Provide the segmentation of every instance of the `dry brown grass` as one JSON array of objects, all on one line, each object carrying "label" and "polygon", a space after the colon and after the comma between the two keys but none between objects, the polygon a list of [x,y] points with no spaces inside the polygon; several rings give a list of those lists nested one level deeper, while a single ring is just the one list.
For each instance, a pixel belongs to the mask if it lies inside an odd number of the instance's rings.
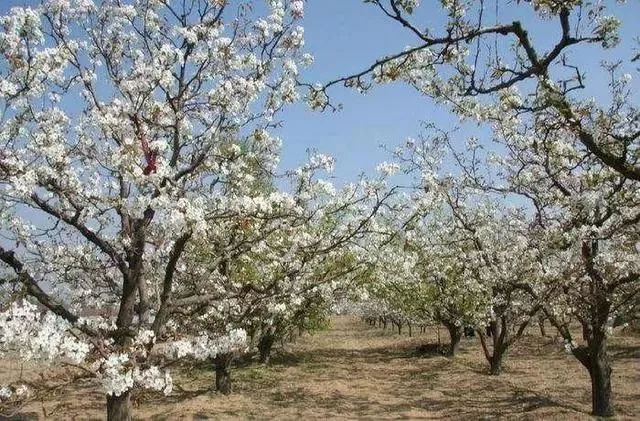
[{"label": "dry brown grass", "polygon": [[[352,317],[334,318],[331,330],[303,338],[278,354],[269,367],[252,364],[241,365],[234,372],[234,394],[225,397],[210,391],[214,374],[205,367],[183,367],[175,370],[174,376],[182,388],[168,397],[151,395],[137,396],[136,418],[158,420],[250,419],[469,419],[572,420],[589,419],[590,399],[588,374],[573,357],[564,353],[561,344],[550,338],[527,336],[510,352],[505,373],[497,377],[486,375],[486,365],[476,339],[463,341],[459,355],[452,359],[436,354],[418,354],[415,349],[426,341],[435,342],[435,332],[410,338],[367,326]],[[21,408],[22,417],[59,420],[101,419],[104,415],[104,399],[95,383],[87,381],[78,385],[63,387]],[[614,336],[610,346],[613,357],[613,385],[618,419],[638,419],[640,413],[640,337]],[[0,368],[0,377],[12,379],[17,376],[18,364],[5,361]],[[24,376],[34,379],[33,366],[25,367]]]}]

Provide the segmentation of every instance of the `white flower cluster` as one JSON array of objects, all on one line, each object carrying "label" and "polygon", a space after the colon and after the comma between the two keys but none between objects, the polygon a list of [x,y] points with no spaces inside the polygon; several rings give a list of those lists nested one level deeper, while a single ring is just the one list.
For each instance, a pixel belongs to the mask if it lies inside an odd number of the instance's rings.
[{"label": "white flower cluster", "polygon": [[291,13],[294,18],[302,18],[304,15],[304,1],[302,0],[293,0],[291,3]]},{"label": "white flower cluster", "polygon": [[151,330],[140,330],[137,335],[135,340],[136,344],[147,345],[155,343],[155,333]]},{"label": "white flower cluster", "polygon": [[382,162],[376,168],[377,171],[383,176],[391,176],[395,174],[400,170],[400,166],[398,163],[394,163]]},{"label": "white flower cluster", "polygon": [[84,361],[91,349],[89,344],[80,340],[74,333],[73,328],[69,323],[50,312],[44,312],[35,305],[25,301],[21,303],[14,302],[6,311],[0,313],[0,347],[4,350],[14,348],[19,349],[23,358],[28,359],[42,359],[51,360],[61,358],[67,358],[76,363],[80,363]]},{"label": "white flower cluster", "polygon": [[0,386],[0,402],[4,400],[21,399],[28,396],[30,392],[28,387],[23,384],[16,386],[10,385]]},{"label": "white flower cluster", "polygon": [[129,390],[133,387],[133,372],[130,370],[125,368],[123,365],[129,361],[128,355],[124,354],[113,354],[99,364],[99,376],[101,377],[103,389],[108,395],[119,396]]},{"label": "white flower cluster", "polygon": [[333,172],[335,165],[335,159],[331,156],[324,154],[316,153],[310,157],[309,162],[309,166],[312,168],[318,168],[322,169],[327,172]]},{"label": "white flower cluster", "polygon": [[107,395],[119,396],[130,390],[136,385],[143,388],[152,390],[161,391],[166,395],[171,394],[173,387],[173,382],[171,377],[169,371],[162,371],[157,366],[152,366],[146,369],[141,369],[138,367],[131,368],[132,363],[128,355],[124,354],[112,354],[106,359],[95,363],[98,367],[97,373],[102,382],[103,389]]},{"label": "white flower cluster", "polygon": [[564,343],[564,348],[566,353],[571,354],[573,350],[577,348],[578,346],[576,342],[575,341],[571,341],[565,340]]},{"label": "white flower cluster", "polygon": [[233,352],[241,352],[245,350],[247,345],[247,335],[245,330],[241,329],[232,329],[225,335],[218,337],[211,337],[207,334],[203,334],[189,339],[184,339],[168,343],[165,349],[165,353],[172,358],[177,358],[191,357],[199,360],[203,360],[215,358],[218,354],[225,354]]},{"label": "white flower cluster", "polygon": [[276,315],[282,314],[286,312],[287,308],[286,304],[281,302],[277,302],[279,303],[270,303],[267,308],[270,313]]}]

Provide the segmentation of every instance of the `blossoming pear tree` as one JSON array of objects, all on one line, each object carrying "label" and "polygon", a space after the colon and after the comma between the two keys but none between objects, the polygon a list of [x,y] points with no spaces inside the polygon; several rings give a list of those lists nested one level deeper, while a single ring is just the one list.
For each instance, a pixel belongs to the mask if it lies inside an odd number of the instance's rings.
[{"label": "blossoming pear tree", "polygon": [[[396,233],[395,248],[379,265],[379,269],[403,274],[396,279],[389,274],[382,275],[378,287],[387,305],[405,315],[412,314],[423,322],[429,319],[446,327],[451,339],[448,355],[454,355],[465,328],[476,327],[493,374],[500,373],[503,357],[507,350],[522,334],[532,318],[539,310],[539,305],[518,287],[523,278],[534,280],[538,271],[534,251],[529,249],[528,232],[530,221],[520,209],[501,203],[487,192],[478,189],[473,179],[465,172],[464,157],[449,152],[462,167],[457,170],[460,174],[443,174],[441,161],[446,158],[449,141],[447,133],[437,132],[436,136],[418,142],[412,140],[395,151],[394,158],[411,182],[411,194],[405,197],[404,215],[394,214],[392,220],[405,220]],[[410,269],[402,271],[393,266],[393,260],[404,262]],[[486,326],[491,334],[491,347],[485,336]]]},{"label": "blossoming pear tree", "polygon": [[[536,125],[526,132],[512,133],[505,138],[511,152],[500,162],[510,190],[529,199],[536,223],[530,237],[541,267],[540,282],[533,286],[524,284],[522,288],[534,297],[545,296],[543,311],[565,340],[567,348],[589,372],[592,388],[592,409],[594,414],[608,416],[614,413],[612,396],[611,369],[607,347],[609,336],[617,320],[633,320],[637,315],[637,302],[640,280],[640,258],[638,224],[640,218],[639,183],[604,163],[584,146],[578,133],[557,123],[562,117],[552,113],[541,113]],[[628,94],[624,77],[617,78],[612,76],[613,104],[597,123],[606,125],[623,115],[621,106]],[[576,338],[570,328],[570,320],[577,320],[582,329],[582,338]]]},{"label": "blossoming pear tree", "polygon": [[270,146],[246,151],[236,145],[238,137],[259,144],[280,108],[296,99],[295,80],[299,65],[310,60],[303,53],[303,30],[295,23],[303,16],[303,1],[255,1],[235,5],[225,0],[196,0],[187,2],[167,0],[136,1],[46,0],[36,7],[14,8],[0,18],[0,106],[2,110],[0,166],[0,262],[14,274],[13,284],[25,299],[15,301],[0,315],[1,344],[18,348],[24,357],[72,362],[93,373],[103,384],[109,420],[131,420],[131,392],[140,387],[171,392],[171,375],[153,363],[153,344],[161,339],[169,315],[190,298],[175,295],[182,280],[177,270],[190,244],[216,230],[218,217],[244,216],[236,200],[228,200],[221,185],[255,161],[273,162]]},{"label": "blossoming pear tree", "polygon": [[[194,249],[183,261],[185,275],[189,280],[181,284],[178,294],[185,297],[179,312],[182,317],[174,323],[183,332],[189,332],[191,337],[171,343],[169,348],[174,357],[190,355],[199,359],[211,359],[216,368],[216,388],[224,393],[231,393],[230,375],[232,359],[254,343],[253,338],[259,336],[257,346],[261,362],[268,362],[274,342],[290,337],[293,328],[304,327],[309,318],[328,314],[336,290],[344,285],[362,265],[351,250],[356,241],[368,232],[368,224],[384,201],[392,194],[394,190],[383,190],[386,185],[383,178],[372,180],[363,179],[357,184],[349,184],[340,190],[315,175],[319,170],[332,170],[333,159],[324,155],[314,154],[306,165],[287,175],[293,185],[292,193],[271,192],[263,186],[256,186],[253,197],[245,196],[243,205],[251,208],[253,213],[245,212],[246,218],[220,221],[217,230],[193,245]],[[221,335],[230,330],[241,330],[251,338],[248,344],[221,353],[193,355],[190,350],[203,348],[194,344],[203,330],[209,336]]]},{"label": "blossoming pear tree", "polygon": [[[514,116],[504,115],[504,106],[485,107],[487,119],[493,122],[497,135],[493,140],[503,147],[500,153],[490,152],[474,141],[465,153],[456,154],[456,160],[471,187],[486,194],[507,196],[524,204],[527,216],[514,219],[517,234],[510,252],[516,257],[521,253],[522,261],[515,261],[504,268],[506,274],[523,268],[522,276],[512,284],[519,296],[524,292],[540,308],[566,341],[567,348],[589,372],[592,386],[592,410],[594,414],[611,415],[613,411],[611,384],[611,369],[607,349],[607,337],[617,320],[632,320],[636,317],[638,286],[640,279],[637,223],[640,213],[638,202],[638,183],[605,163],[583,144],[579,134],[562,123],[563,119],[554,109],[538,108],[538,100],[536,96],[530,101],[520,97],[522,108],[537,109],[532,122],[525,122]],[[611,104],[597,121],[597,130],[606,132],[610,122],[620,118],[622,125],[637,125],[630,119],[635,112],[630,103],[630,87],[628,77],[619,74],[619,66],[605,66],[610,75]],[[582,342],[575,337],[570,328],[571,320],[577,320],[583,329]],[[503,232],[513,224],[507,223],[499,229]],[[526,229],[519,220],[526,221]]]},{"label": "blossoming pear tree", "polygon": [[[621,39],[619,31],[627,5],[615,3],[551,0],[497,3],[490,9],[484,1],[441,1],[440,27],[425,27],[420,21],[419,1],[389,0],[365,1],[403,28],[416,40],[412,46],[378,60],[358,72],[322,85],[310,86],[309,101],[317,108],[330,106],[328,88],[339,83],[364,91],[376,84],[400,81],[447,107],[464,121],[488,125],[504,148],[493,157],[499,169],[494,173],[474,172],[478,165],[465,171],[478,187],[494,193],[521,196],[536,219],[535,229],[529,237],[529,248],[539,250],[538,260],[546,274],[534,281],[545,280],[547,287],[541,290],[525,283],[521,285],[534,299],[547,304],[543,309],[567,339],[569,348],[589,371],[592,384],[592,409],[594,416],[612,415],[610,368],[606,355],[606,332],[615,318],[632,316],[638,288],[636,219],[637,215],[637,183],[640,179],[638,110],[633,101],[633,74],[638,56],[632,41]],[[576,343],[566,324],[568,316],[577,317],[584,330],[585,345]],[[586,66],[573,54],[578,51],[598,57],[606,50],[611,59],[598,71],[599,62],[586,60]],[[549,37],[551,24],[556,28],[550,43],[539,39],[542,32]],[[505,20],[506,16],[528,15],[526,20]],[[473,155],[479,148],[471,147],[467,154],[477,163]],[[592,71],[598,76],[586,78],[587,71]]]}]

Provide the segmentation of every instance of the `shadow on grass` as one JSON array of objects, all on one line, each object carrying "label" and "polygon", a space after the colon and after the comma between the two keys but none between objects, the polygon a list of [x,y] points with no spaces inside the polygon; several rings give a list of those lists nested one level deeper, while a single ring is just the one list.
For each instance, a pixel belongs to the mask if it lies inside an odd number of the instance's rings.
[{"label": "shadow on grass", "polygon": [[[280,352],[271,359],[273,368],[297,367],[306,372],[317,372],[317,382],[332,381],[351,382],[357,374],[358,367],[369,363],[378,364],[400,359],[435,360],[427,367],[411,368],[409,363],[406,369],[382,370],[373,374],[371,382],[388,381],[390,377],[400,377],[401,381],[396,382],[392,387],[384,386],[384,398],[359,394],[357,389],[331,393],[314,394],[303,388],[285,391],[277,390],[268,394],[271,401],[283,407],[318,408],[318,410],[356,413],[363,417],[376,417],[382,414],[401,414],[417,410],[427,410],[433,418],[464,419],[490,419],[516,417],[534,418],[533,412],[546,408],[555,408],[560,411],[586,414],[582,408],[563,401],[564,397],[570,401],[575,397],[570,393],[554,398],[530,389],[512,386],[504,377],[488,376],[488,367],[481,363],[472,365],[460,358],[447,358],[442,355],[448,344],[427,343],[420,346],[414,342],[400,345],[359,349],[322,348],[295,352]],[[458,374],[463,371],[483,375],[479,378],[472,378],[451,389],[443,388],[443,375]],[[462,354],[475,351],[470,349],[462,349]]]},{"label": "shadow on grass", "polygon": [[640,359],[640,346],[636,346],[617,344],[608,344],[610,355],[614,358],[621,359],[619,358]]},{"label": "shadow on grass", "polygon": [[429,412],[429,419],[450,419],[463,420],[496,419],[498,416],[503,419],[510,419],[545,408],[559,408],[566,411],[583,413],[581,408],[561,402],[531,390],[517,389],[510,396],[488,399],[476,390],[460,391],[450,391],[434,398],[415,392],[425,388],[424,381],[407,381],[405,385],[396,389],[395,393],[387,394],[383,400],[346,392],[335,391],[331,393],[322,395],[314,394],[302,388],[286,391],[278,390],[270,394],[270,400],[281,407],[294,408],[315,408],[319,411],[357,414],[361,417],[374,419],[384,414],[394,414],[403,419],[409,411],[425,410]]},{"label": "shadow on grass", "polygon": [[37,421],[40,419],[38,414],[34,412],[19,412],[9,415],[0,415],[0,421]]},{"label": "shadow on grass", "polygon": [[414,356],[426,358],[431,357],[442,356],[446,356],[449,345],[447,344],[430,343],[426,343],[415,348],[414,352]]},{"label": "shadow on grass", "polygon": [[411,344],[400,346],[378,347],[362,349],[334,349],[320,348],[294,352],[284,351],[277,352],[271,359],[270,366],[285,366],[289,367],[322,362],[341,360],[352,360],[366,363],[369,362],[386,362],[399,359],[415,359],[422,358],[443,357],[448,345],[441,345],[430,343],[421,345]]}]

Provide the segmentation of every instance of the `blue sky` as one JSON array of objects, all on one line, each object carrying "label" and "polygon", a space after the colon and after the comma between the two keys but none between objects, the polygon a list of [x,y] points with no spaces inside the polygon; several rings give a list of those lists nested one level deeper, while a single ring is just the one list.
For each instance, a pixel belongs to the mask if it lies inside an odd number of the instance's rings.
[{"label": "blue sky", "polygon": [[[337,85],[332,90],[332,99],[345,105],[343,110],[337,113],[312,111],[303,104],[294,105],[282,112],[283,127],[277,131],[283,140],[282,170],[293,167],[304,161],[308,147],[332,155],[337,159],[335,177],[338,182],[354,179],[361,171],[371,172],[379,162],[390,158],[388,153],[379,148],[380,143],[392,146],[419,135],[422,121],[433,122],[443,127],[449,127],[455,122],[443,107],[436,106],[408,86],[400,84],[377,87],[364,96]],[[365,4],[360,0],[307,0],[304,24],[306,37],[306,49],[316,57],[312,67],[303,73],[303,78],[310,82],[323,82],[363,69],[383,55],[401,51],[406,45],[416,45],[409,32],[387,18],[374,6]],[[537,46],[549,46],[558,37],[558,25],[556,21],[544,22],[527,12],[531,8],[526,5],[510,9],[507,1],[501,1],[501,16],[503,21],[520,19],[529,30]],[[601,97],[607,88],[597,67],[599,60],[615,57],[615,51],[602,55],[600,46],[588,46],[573,50],[572,58],[588,69],[589,96]],[[613,0],[604,0],[623,20],[622,32],[624,43],[620,48],[629,54],[633,37],[639,36],[640,1],[630,0],[628,4],[620,6]],[[442,28],[443,19],[438,2],[423,1],[413,20],[423,26]],[[36,4],[38,0],[0,0],[0,13],[4,13],[10,6]],[[640,74],[633,72],[637,84]]]},{"label": "blue sky", "polygon": [[[339,180],[353,179],[362,171],[371,172],[379,162],[389,158],[388,154],[379,148],[380,144],[394,145],[420,133],[421,120],[433,120],[442,121],[448,119],[448,113],[440,107],[433,107],[429,101],[408,86],[398,84],[378,87],[364,95],[337,85],[331,92],[333,101],[341,102],[344,106],[341,112],[313,112],[300,103],[283,113],[284,126],[280,133],[284,142],[283,166],[287,167],[295,164],[309,147],[334,156],[337,160],[334,176]],[[304,24],[307,50],[314,55],[315,61],[312,67],[302,75],[310,82],[326,82],[339,76],[361,70],[383,55],[400,51],[413,40],[408,33],[392,22],[373,7],[363,4],[361,0],[309,0],[306,5]]]}]

